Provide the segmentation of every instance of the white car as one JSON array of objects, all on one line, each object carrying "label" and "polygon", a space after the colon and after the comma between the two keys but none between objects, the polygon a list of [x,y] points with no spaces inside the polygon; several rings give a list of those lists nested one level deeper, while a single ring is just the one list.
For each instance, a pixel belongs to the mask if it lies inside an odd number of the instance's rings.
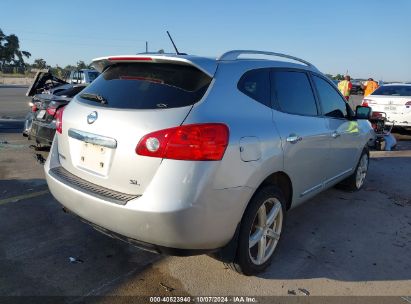
[{"label": "white car", "polygon": [[399,84],[389,84],[381,86],[370,95],[364,98],[362,105],[371,107],[373,111],[384,112],[387,114],[388,125],[394,123],[393,125],[411,128],[411,84],[397,83]]}]

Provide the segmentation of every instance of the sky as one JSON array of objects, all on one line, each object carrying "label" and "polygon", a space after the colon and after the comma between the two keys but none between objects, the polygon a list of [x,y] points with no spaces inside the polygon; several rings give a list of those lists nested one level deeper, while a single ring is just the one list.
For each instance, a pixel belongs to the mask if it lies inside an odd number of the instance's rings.
[{"label": "sky", "polygon": [[215,0],[190,1],[184,0],[169,1],[85,0],[56,1],[2,0],[0,6],[0,28],[7,34],[15,33],[20,38],[21,50],[31,51],[32,57],[27,61],[31,63],[37,58],[44,58],[49,65],[63,66],[82,60],[88,63],[94,58],[102,56],[132,54],[145,51],[145,42],[148,41],[149,51],[163,49],[167,52],[174,52],[166,33],[166,29],[170,32],[180,52],[202,56],[215,57],[231,49],[253,49],[286,53],[310,61],[324,73],[337,74],[348,74],[355,78],[369,78],[388,81],[411,81],[411,0],[356,0],[281,0],[237,0],[233,1]]}]

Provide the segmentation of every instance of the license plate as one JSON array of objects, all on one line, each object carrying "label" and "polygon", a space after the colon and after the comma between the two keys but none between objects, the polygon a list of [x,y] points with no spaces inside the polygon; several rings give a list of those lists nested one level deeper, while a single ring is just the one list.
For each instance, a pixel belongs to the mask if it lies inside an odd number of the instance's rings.
[{"label": "license plate", "polygon": [[391,111],[396,111],[396,106],[386,106],[385,105],[384,110]]},{"label": "license plate", "polygon": [[101,146],[93,144],[82,142],[78,161],[79,167],[97,173],[101,175],[106,175],[108,171],[109,163],[110,161],[111,149]]},{"label": "license plate", "polygon": [[41,119],[45,116],[46,110],[40,110],[38,114],[37,115],[37,119]]}]

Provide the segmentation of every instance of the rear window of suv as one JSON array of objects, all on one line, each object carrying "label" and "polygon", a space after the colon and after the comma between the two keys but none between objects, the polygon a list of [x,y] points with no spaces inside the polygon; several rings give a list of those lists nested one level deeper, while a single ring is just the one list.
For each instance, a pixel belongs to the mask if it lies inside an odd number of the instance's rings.
[{"label": "rear window of suv", "polygon": [[71,88],[64,90],[58,92],[53,95],[60,96],[69,97],[73,97],[84,89],[87,86],[81,85],[79,86],[75,86]]},{"label": "rear window of suv", "polygon": [[245,73],[240,79],[237,88],[243,93],[252,98],[260,103],[269,107],[271,106],[270,101],[270,88],[269,69],[258,69],[256,70],[252,70]]},{"label": "rear window of suv", "polygon": [[212,78],[196,68],[191,66],[160,63],[118,63],[108,68],[79,95],[80,102],[96,106],[102,106],[111,108],[132,109],[148,109],[171,108],[182,107],[194,104],[201,99],[208,87]]},{"label": "rear window of suv", "polygon": [[371,95],[377,95],[396,96],[411,96],[411,86],[397,85],[392,85],[390,86],[382,86],[375,90]]}]

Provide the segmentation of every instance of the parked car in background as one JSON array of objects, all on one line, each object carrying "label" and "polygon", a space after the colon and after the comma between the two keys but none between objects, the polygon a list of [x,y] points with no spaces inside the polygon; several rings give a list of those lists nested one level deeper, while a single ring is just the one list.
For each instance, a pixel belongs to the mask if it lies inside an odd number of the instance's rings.
[{"label": "parked car in background", "polygon": [[[287,211],[326,189],[343,181],[347,189],[358,190],[363,186],[367,172],[369,155],[367,146],[372,130],[368,121],[371,109],[359,106],[355,115],[333,83],[307,61],[283,54],[257,51],[229,51],[217,59],[186,55],[154,54],[103,57],[93,60],[94,66],[104,73],[73,99],[56,117],[57,132],[44,169],[51,193],[69,211],[78,215],[98,230],[153,252],[180,255],[212,253],[240,273],[251,275],[263,271],[270,263],[282,234]],[[296,62],[257,59],[262,54]]]},{"label": "parked car in background", "polygon": [[[77,91],[80,87],[84,88],[85,85],[90,83],[98,77],[100,73],[93,69],[83,69],[70,71],[67,77],[63,80],[53,75],[48,68],[37,72],[31,85],[26,93],[26,96],[33,96],[32,100],[29,104],[32,109],[26,114],[23,132],[23,136],[32,138],[34,134],[30,134],[33,119],[35,118],[39,109],[43,106],[42,104],[44,100],[49,100],[55,96],[59,96],[59,93],[66,94],[68,98],[72,98],[75,94],[71,96],[72,93]],[[84,86],[79,87],[78,84],[83,84]]]},{"label": "parked car in background", "polygon": [[372,94],[363,99],[362,105],[371,107],[373,111],[385,112],[387,116],[387,124],[393,124],[396,126],[411,128],[411,84],[397,83],[383,85],[375,90]]},{"label": "parked car in background", "polygon": [[351,80],[352,85],[351,94],[355,95],[359,95],[364,94],[364,91],[361,86],[361,81],[357,80]]},{"label": "parked car in background", "polygon": [[52,88],[45,91],[44,93],[54,94],[59,92],[65,90],[69,89],[78,84],[89,84],[93,81],[98,77],[100,73],[97,71],[93,69],[79,69],[81,70],[76,70],[70,71],[64,81],[67,83]]},{"label": "parked car in background", "polygon": [[59,90],[53,94],[36,94],[33,98],[32,102],[33,104],[30,115],[26,119],[23,135],[27,136],[29,140],[32,139],[38,144],[50,146],[53,140],[56,128],[56,116],[58,115],[58,111],[68,104],[74,96],[83,90],[88,85],[84,84],[76,85],[64,90]]},{"label": "parked car in background", "polygon": [[83,69],[70,71],[67,76],[63,79],[59,78],[52,74],[49,69],[44,69],[38,71],[35,76],[33,82],[26,93],[26,96],[33,96],[39,94],[49,93],[53,94],[63,90],[71,88],[75,84],[88,84],[95,80],[99,76],[99,72],[93,69]]},{"label": "parked car in background", "polygon": [[94,81],[99,75],[100,73],[94,69],[79,69],[81,70],[77,70],[71,71],[69,76],[67,82],[74,84],[81,84],[90,83]]}]

